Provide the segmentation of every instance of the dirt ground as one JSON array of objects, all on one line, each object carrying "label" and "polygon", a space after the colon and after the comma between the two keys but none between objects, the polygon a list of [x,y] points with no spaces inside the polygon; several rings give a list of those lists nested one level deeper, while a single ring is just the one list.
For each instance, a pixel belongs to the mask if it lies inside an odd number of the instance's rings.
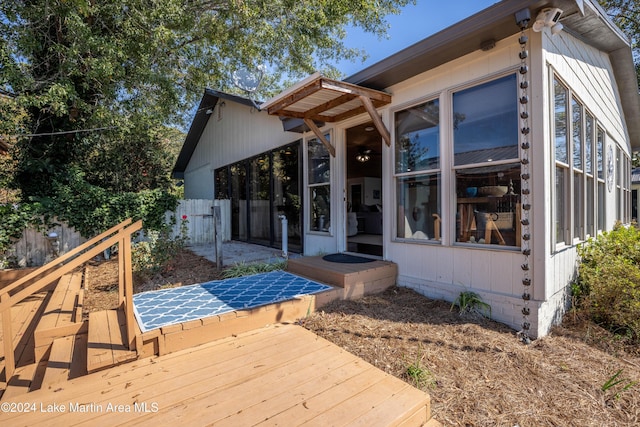
[{"label": "dirt ground", "polygon": [[[392,288],[384,293],[354,301],[335,302],[300,322],[305,327],[383,370],[427,391],[431,397],[433,415],[446,426],[581,426],[640,426],[640,384],[633,384],[640,379],[640,349],[623,347],[615,337],[595,325],[568,315],[564,326],[555,328],[548,336],[524,345],[516,337],[515,331],[501,324],[477,316],[461,315],[446,302],[431,300],[405,288]],[[220,277],[212,263],[185,250],[167,270],[136,286],[137,291],[213,280]],[[93,265],[89,271],[90,283],[102,283],[92,287],[85,300],[86,310],[105,308],[117,297],[116,265],[110,262]]]}]

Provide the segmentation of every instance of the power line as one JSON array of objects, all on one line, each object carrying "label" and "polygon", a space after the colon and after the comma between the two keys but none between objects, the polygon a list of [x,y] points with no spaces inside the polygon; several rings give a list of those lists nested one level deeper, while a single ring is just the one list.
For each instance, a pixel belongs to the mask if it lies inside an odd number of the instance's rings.
[{"label": "power line", "polygon": [[50,136],[78,133],[98,131],[113,129],[117,128],[117,126],[110,126],[108,127],[104,127],[87,129],[83,129],[66,131],[62,131],[45,133],[29,134],[24,134],[10,135],[7,137],[14,138],[27,137]]}]

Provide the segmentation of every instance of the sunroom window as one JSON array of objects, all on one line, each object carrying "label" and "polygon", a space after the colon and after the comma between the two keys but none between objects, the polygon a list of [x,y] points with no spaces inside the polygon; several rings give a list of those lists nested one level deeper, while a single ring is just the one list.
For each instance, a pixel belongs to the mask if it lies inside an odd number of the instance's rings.
[{"label": "sunroom window", "polygon": [[[331,199],[330,184],[331,173],[330,154],[324,144],[318,138],[312,138],[307,141],[308,159],[308,191],[311,209],[309,222],[311,231],[330,232],[331,218],[331,207],[330,203]],[[330,140],[329,134],[325,134],[325,139]]]},{"label": "sunroom window", "polygon": [[516,75],[510,75],[453,94],[453,137],[456,198],[456,242],[484,245],[494,244],[509,246],[520,246],[520,177],[517,84]]},{"label": "sunroom window", "polygon": [[397,207],[397,238],[440,241],[441,237],[441,202],[440,161],[439,138],[440,134],[439,117],[439,101],[435,99],[395,113],[395,171]]}]

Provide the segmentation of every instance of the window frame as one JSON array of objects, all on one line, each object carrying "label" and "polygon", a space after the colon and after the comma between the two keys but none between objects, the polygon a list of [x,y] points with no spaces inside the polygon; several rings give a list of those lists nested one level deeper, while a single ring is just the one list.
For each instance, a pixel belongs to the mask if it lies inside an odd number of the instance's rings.
[{"label": "window frame", "polygon": [[[408,242],[422,244],[442,245],[443,240],[442,234],[444,230],[442,221],[443,195],[443,178],[442,174],[443,164],[443,138],[442,125],[448,123],[443,118],[443,104],[442,93],[438,93],[423,97],[413,101],[411,103],[399,106],[391,112],[393,125],[392,166],[394,192],[393,193],[393,202],[395,219],[393,223],[391,240],[398,242]],[[438,137],[438,167],[434,168],[427,167],[422,169],[417,169],[398,172],[397,146],[400,138],[397,127],[397,117],[399,113],[436,101],[438,108]],[[438,183],[437,194],[437,209],[440,221],[439,225],[440,231],[439,239],[435,234],[426,239],[422,238],[403,237],[399,236],[399,209],[401,196],[399,190],[400,183],[406,180],[414,178],[417,180],[427,178],[431,179],[434,175]]]},{"label": "window frame", "polygon": [[[305,197],[309,201],[308,206],[308,211],[305,216],[306,229],[308,233],[316,235],[331,236],[335,234],[335,229],[331,223],[335,215],[332,200],[332,188],[334,177],[334,158],[318,137],[314,134],[311,134],[304,138],[304,157],[306,173],[304,178],[306,185]],[[326,152],[328,159],[329,175],[327,181],[317,182],[312,182],[311,175],[310,160],[310,143],[315,143],[322,147]],[[326,188],[328,192],[328,201],[329,205],[327,210],[329,214],[329,226],[325,227],[327,219],[321,220],[314,221],[314,210],[313,206],[314,202],[312,191],[318,188]],[[332,129],[323,132],[323,136],[330,142],[333,140],[332,135]],[[314,223],[318,224],[314,230]]]},{"label": "window frame", "polygon": [[[471,170],[485,168],[515,165],[520,166],[519,178],[521,174],[521,134],[519,130],[519,119],[520,109],[518,101],[518,76],[515,70],[509,70],[503,73],[492,75],[468,85],[450,89],[447,93],[449,102],[447,112],[449,116],[448,129],[450,133],[448,152],[449,156],[450,186],[450,204],[452,208],[449,214],[450,219],[455,218],[449,226],[452,246],[465,246],[495,250],[519,250],[521,246],[520,236],[515,236],[515,245],[507,245],[488,243],[483,243],[479,241],[471,242],[457,241],[457,221],[461,208],[459,200],[467,201],[465,197],[459,197],[457,186],[459,171]],[[453,125],[454,121],[454,95],[483,85],[503,79],[507,79],[515,76],[514,87],[515,91],[513,99],[516,115],[514,125],[515,149],[515,157],[497,160],[488,159],[487,161],[462,164],[455,164],[455,145]],[[515,193],[520,198],[521,180],[515,185],[518,189]],[[515,219],[520,212],[515,213],[518,207],[514,207],[513,213]],[[514,224],[514,233],[518,233],[519,226]],[[466,234],[461,225],[460,233]],[[520,199],[516,203],[521,203]]]}]

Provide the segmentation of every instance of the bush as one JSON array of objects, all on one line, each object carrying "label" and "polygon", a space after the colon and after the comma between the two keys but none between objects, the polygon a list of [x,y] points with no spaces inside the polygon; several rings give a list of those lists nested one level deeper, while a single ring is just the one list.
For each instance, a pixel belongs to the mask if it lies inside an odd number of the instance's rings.
[{"label": "bush", "polygon": [[581,258],[576,282],[572,286],[575,308],[588,314],[591,319],[615,333],[627,338],[633,342],[640,342],[640,230],[634,226],[628,227],[617,225],[612,231],[603,233],[595,239],[591,239],[578,247],[578,253]]},{"label": "bush", "polygon": [[172,218],[172,224],[165,224],[160,230],[151,230],[147,232],[147,240],[140,242],[134,244],[132,248],[132,267],[135,274],[144,279],[149,277],[163,270],[169,263],[173,259],[178,255],[188,242],[188,220],[185,214],[182,219],[180,227],[180,234],[174,238],[171,237],[172,231],[172,225],[175,221],[175,217]]}]

